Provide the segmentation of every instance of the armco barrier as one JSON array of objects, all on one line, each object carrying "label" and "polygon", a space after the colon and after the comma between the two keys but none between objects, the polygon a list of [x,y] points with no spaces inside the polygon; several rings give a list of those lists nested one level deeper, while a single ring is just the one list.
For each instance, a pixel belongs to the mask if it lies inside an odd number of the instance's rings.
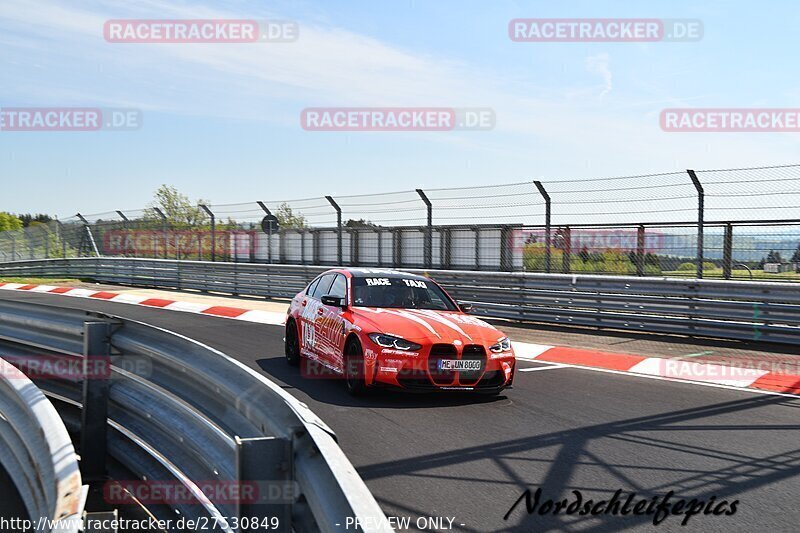
[{"label": "armco barrier", "polygon": [[[41,532],[76,533],[79,529],[85,496],[82,484],[77,457],[67,430],[53,406],[31,380],[10,363],[0,357],[0,438],[0,463],[14,483],[25,510],[19,510],[20,514],[34,520],[44,518],[53,521],[54,525],[42,523]],[[6,502],[11,501],[11,491],[6,488],[0,488]]]},{"label": "armco barrier", "polygon": [[[546,323],[755,341],[800,344],[800,284],[785,283],[587,275],[431,270],[417,272],[430,275],[445,286],[455,298],[473,303],[476,314],[492,317]],[[270,297],[291,297],[327,267],[112,258],[84,258],[41,261],[22,261],[0,264],[0,276],[67,276],[135,286],[188,289]]]},{"label": "armco barrier", "polygon": [[[88,402],[104,402],[108,415],[108,428],[93,428],[99,439],[107,432],[109,474],[115,479],[160,482],[183,486],[192,499],[147,507],[159,519],[206,519],[210,531],[236,531],[229,519],[279,517],[278,531],[341,531],[349,518],[358,520],[356,530],[365,531],[364,523],[374,525],[368,531],[389,531],[384,514],[337,444],[331,430],[309,409],[264,376],[216,350],[175,333],[138,322],[64,308],[0,300],[0,354],[16,361],[39,357],[83,358],[99,346],[109,346],[110,368],[105,396],[86,396],[86,382],[73,377],[33,379],[55,404],[67,427],[77,434],[92,430],[85,421]],[[202,493],[198,482],[235,486],[249,482],[274,499],[271,487],[297,489],[276,499],[237,501]],[[96,436],[81,434],[81,442],[91,444]],[[79,268],[93,268],[90,263],[80,263]],[[84,463],[91,458],[82,452]]]}]

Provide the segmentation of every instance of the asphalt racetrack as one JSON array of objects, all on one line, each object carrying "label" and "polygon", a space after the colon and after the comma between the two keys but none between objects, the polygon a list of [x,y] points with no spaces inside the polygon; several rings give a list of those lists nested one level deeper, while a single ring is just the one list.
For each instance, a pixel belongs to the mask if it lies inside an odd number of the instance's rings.
[{"label": "asphalt racetrack", "polygon": [[[388,515],[409,518],[410,529],[445,530],[452,518],[452,529],[460,531],[619,531],[623,530],[694,531],[797,531],[800,500],[800,399],[681,383],[521,361],[514,388],[491,400],[466,394],[409,395],[383,391],[363,399],[350,398],[339,380],[304,378],[283,359],[282,328],[205,316],[52,295],[4,291],[0,298],[87,309],[135,319],[176,331],[221,350],[269,376],[307,404],[336,432],[340,444]],[[652,515],[601,513],[597,515],[527,513],[524,502],[517,505],[506,520],[504,516],[528,487],[532,492],[541,487],[540,510],[547,499],[575,501],[577,490],[585,500],[609,500],[621,488],[623,501],[632,490],[637,493],[635,501],[674,492],[671,504],[681,499],[737,503],[733,516],[698,513],[682,528],[683,515],[668,516],[654,529]]]}]

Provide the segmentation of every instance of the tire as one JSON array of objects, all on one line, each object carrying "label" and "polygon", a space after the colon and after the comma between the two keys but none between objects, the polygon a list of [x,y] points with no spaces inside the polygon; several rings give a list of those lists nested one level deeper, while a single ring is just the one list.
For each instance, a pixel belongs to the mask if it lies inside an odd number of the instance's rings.
[{"label": "tire", "polygon": [[286,324],[285,340],[284,344],[285,348],[285,354],[287,363],[291,366],[299,366],[300,360],[301,359],[299,341],[299,337],[295,321],[291,320]]},{"label": "tire", "polygon": [[362,395],[366,392],[367,388],[364,375],[364,363],[362,347],[357,339],[351,339],[347,344],[345,348],[344,361],[344,369],[345,381],[348,393],[354,396],[358,396]]}]

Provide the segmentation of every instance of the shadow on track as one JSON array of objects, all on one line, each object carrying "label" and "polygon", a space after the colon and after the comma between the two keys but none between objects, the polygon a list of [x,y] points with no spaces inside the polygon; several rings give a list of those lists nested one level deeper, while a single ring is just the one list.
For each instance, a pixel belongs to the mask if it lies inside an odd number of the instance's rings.
[{"label": "shadow on track", "polygon": [[283,357],[256,359],[256,364],[270,376],[286,384],[283,388],[294,388],[302,391],[315,400],[329,404],[347,407],[382,408],[387,407],[401,409],[406,408],[417,409],[429,407],[436,408],[503,401],[507,398],[503,394],[493,397],[488,395],[457,391],[444,391],[436,393],[411,393],[386,389],[374,389],[364,396],[357,398],[349,395],[341,378],[304,377],[298,368],[289,366]]},{"label": "shadow on track", "polygon": [[[759,424],[757,409],[770,406],[798,407],[797,401],[773,396],[756,396],[746,399],[501,441],[489,445],[469,446],[402,460],[393,460],[361,467],[358,472],[366,482],[403,475],[438,482],[443,488],[456,481],[472,481],[469,474],[477,464],[496,472],[482,489],[499,496],[504,504],[485,510],[493,515],[494,531],[579,531],[599,532],[653,528],[653,515],[633,516],[595,516],[527,514],[524,502],[517,506],[507,521],[502,518],[524,490],[542,488],[543,499],[574,501],[573,490],[581,491],[585,499],[606,500],[618,489],[624,490],[623,500],[633,490],[639,499],[647,499],[674,491],[676,499],[741,500],[738,516],[693,516],[687,527],[680,527],[682,516],[668,516],[659,530],[703,531],[752,530],[764,516],[757,513],[780,513],[779,509],[748,509],[747,491],[773,486],[777,490],[786,491],[786,485],[776,485],[800,476],[800,449],[792,439],[784,449],[770,442],[773,432],[788,432],[784,436],[800,434],[800,424]],[[746,453],[727,442],[726,436],[738,431],[749,431],[753,436]],[[382,500],[382,504],[412,515],[424,515],[427,510],[410,508],[405,502]],[[794,487],[786,494],[791,500],[797,491]],[[782,524],[795,519],[788,513]],[[702,432],[706,437],[698,442],[695,437]],[[464,531],[485,531],[467,526]]]}]

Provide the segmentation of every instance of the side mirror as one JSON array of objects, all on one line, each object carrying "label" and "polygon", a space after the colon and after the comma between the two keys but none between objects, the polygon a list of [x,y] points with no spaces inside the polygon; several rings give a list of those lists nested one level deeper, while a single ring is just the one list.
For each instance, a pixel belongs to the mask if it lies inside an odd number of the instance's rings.
[{"label": "side mirror", "polygon": [[469,313],[473,310],[473,306],[471,303],[463,302],[458,302],[459,307],[461,311],[465,313]]},{"label": "side mirror", "polygon": [[323,305],[344,308],[344,299],[339,297],[329,295],[321,296],[321,301]]}]

